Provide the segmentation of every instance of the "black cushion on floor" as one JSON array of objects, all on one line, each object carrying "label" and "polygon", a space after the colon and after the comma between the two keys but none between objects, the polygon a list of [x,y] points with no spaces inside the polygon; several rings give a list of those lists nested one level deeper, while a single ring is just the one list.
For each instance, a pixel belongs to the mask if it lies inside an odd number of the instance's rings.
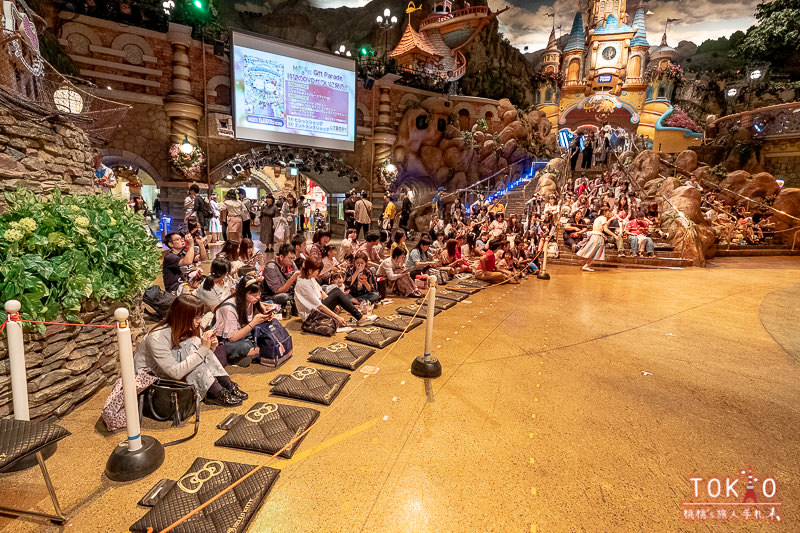
[{"label": "black cushion on floor", "polygon": [[491,285],[491,283],[471,278],[471,279],[458,280],[455,285],[459,285],[463,287],[483,288]]},{"label": "black cushion on floor", "polygon": [[345,338],[349,340],[376,347],[382,348],[394,342],[400,338],[401,332],[393,330],[381,328],[376,326],[370,326],[349,332]]},{"label": "black cushion on floor", "polygon": [[[399,307],[396,309],[397,313],[402,315],[409,316],[414,316],[418,317],[423,318],[427,317],[427,305],[411,304],[407,306]],[[434,306],[434,316],[442,312],[442,309]]]},{"label": "black cushion on floor", "polygon": [[453,300],[459,302],[469,297],[467,293],[457,291],[453,291],[446,289],[437,289],[436,294],[437,302],[440,298],[443,299]]},{"label": "black cushion on floor", "polygon": [[46,422],[37,422],[9,419],[1,419],[0,424],[0,473],[12,467],[15,462],[39,450],[70,435],[69,431],[57,425]]},{"label": "black cushion on floor", "polygon": [[[439,309],[444,310],[449,309],[457,304],[458,302],[454,300],[448,299],[439,299],[437,290],[437,297],[434,304],[435,309]],[[418,300],[415,302],[419,305],[423,305],[423,300]],[[427,303],[427,300],[424,302]]]},{"label": "black cushion on floor", "polygon": [[382,317],[375,321],[372,325],[391,330],[404,331],[407,327],[409,331],[419,326],[424,322],[423,318],[407,316],[396,314]]},{"label": "black cushion on floor", "polygon": [[278,376],[271,382],[273,386],[270,392],[277,395],[329,405],[339,393],[345,384],[350,378],[350,374],[337,371],[318,369],[311,367],[299,366],[289,375],[282,374]]},{"label": "black cushion on floor", "polygon": [[313,362],[347,369],[354,370],[373,354],[377,350],[363,346],[354,345],[341,342],[335,342],[326,347],[318,347],[310,351],[309,362]]},{"label": "black cushion on floor", "polygon": [[[254,469],[256,466],[198,457],[173,488],[146,514],[129,529],[133,532],[146,532],[148,527],[152,527],[155,532],[161,531],[219,493],[224,489]],[[280,473],[277,469],[265,467],[260,469],[236,487],[223,495],[201,511],[174,529],[175,533],[219,532],[238,533],[246,531],[250,522],[258,511]]]},{"label": "black cushion on floor", "polygon": [[455,292],[460,292],[469,295],[473,294],[480,291],[482,289],[473,287],[465,286],[458,284],[456,285],[448,286],[448,290]]},{"label": "black cushion on floor", "polygon": [[[320,414],[317,410],[305,407],[272,403],[258,402],[239,418],[225,435],[216,441],[215,445],[273,454],[280,450],[293,439],[311,426]],[[278,455],[282,457],[291,458],[302,439],[300,439]]]}]

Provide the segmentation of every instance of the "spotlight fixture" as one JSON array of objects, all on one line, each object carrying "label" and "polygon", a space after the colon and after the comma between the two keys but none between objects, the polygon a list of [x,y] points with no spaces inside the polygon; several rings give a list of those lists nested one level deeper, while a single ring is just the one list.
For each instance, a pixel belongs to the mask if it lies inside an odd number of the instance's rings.
[{"label": "spotlight fixture", "polygon": [[188,138],[188,135],[185,134],[180,146],[179,149],[182,153],[187,155],[192,153],[192,152],[194,148]]},{"label": "spotlight fixture", "polygon": [[238,163],[232,165],[232,169],[235,176],[236,175],[243,173],[245,169],[244,169],[242,165]]}]

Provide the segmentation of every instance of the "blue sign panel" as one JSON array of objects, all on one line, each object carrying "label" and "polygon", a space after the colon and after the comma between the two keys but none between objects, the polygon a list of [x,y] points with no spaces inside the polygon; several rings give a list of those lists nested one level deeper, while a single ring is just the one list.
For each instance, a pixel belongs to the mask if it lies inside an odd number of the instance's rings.
[{"label": "blue sign panel", "polygon": [[612,81],[612,75],[610,74],[602,74],[604,75],[599,75],[597,79],[598,83],[608,83]]}]

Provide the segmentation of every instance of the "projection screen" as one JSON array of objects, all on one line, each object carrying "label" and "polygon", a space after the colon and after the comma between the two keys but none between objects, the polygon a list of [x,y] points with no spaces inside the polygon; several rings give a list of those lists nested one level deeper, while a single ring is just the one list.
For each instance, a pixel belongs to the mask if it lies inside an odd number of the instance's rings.
[{"label": "projection screen", "polygon": [[233,121],[236,139],[269,143],[293,145],[336,150],[353,151],[356,131],[355,114],[356,78],[354,60],[246,33],[233,31],[232,36]]}]

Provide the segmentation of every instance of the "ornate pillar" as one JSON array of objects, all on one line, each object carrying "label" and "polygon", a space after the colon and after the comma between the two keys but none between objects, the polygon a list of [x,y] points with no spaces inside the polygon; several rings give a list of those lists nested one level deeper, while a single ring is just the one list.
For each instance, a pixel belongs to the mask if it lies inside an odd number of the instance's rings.
[{"label": "ornate pillar", "polygon": [[379,102],[377,119],[373,118],[375,125],[373,129],[373,140],[375,153],[372,179],[373,183],[373,197],[377,196],[383,191],[383,187],[378,176],[378,171],[383,163],[391,158],[392,148],[397,136],[391,120],[391,88],[382,86],[378,88],[379,92]]},{"label": "ornate pillar", "polygon": [[167,36],[172,48],[172,87],[170,92],[164,99],[164,109],[171,122],[171,142],[180,143],[186,134],[193,145],[198,146],[198,124],[203,114],[202,103],[192,97],[191,77],[191,70],[189,58],[189,51],[192,44],[191,27],[170,23]]}]

